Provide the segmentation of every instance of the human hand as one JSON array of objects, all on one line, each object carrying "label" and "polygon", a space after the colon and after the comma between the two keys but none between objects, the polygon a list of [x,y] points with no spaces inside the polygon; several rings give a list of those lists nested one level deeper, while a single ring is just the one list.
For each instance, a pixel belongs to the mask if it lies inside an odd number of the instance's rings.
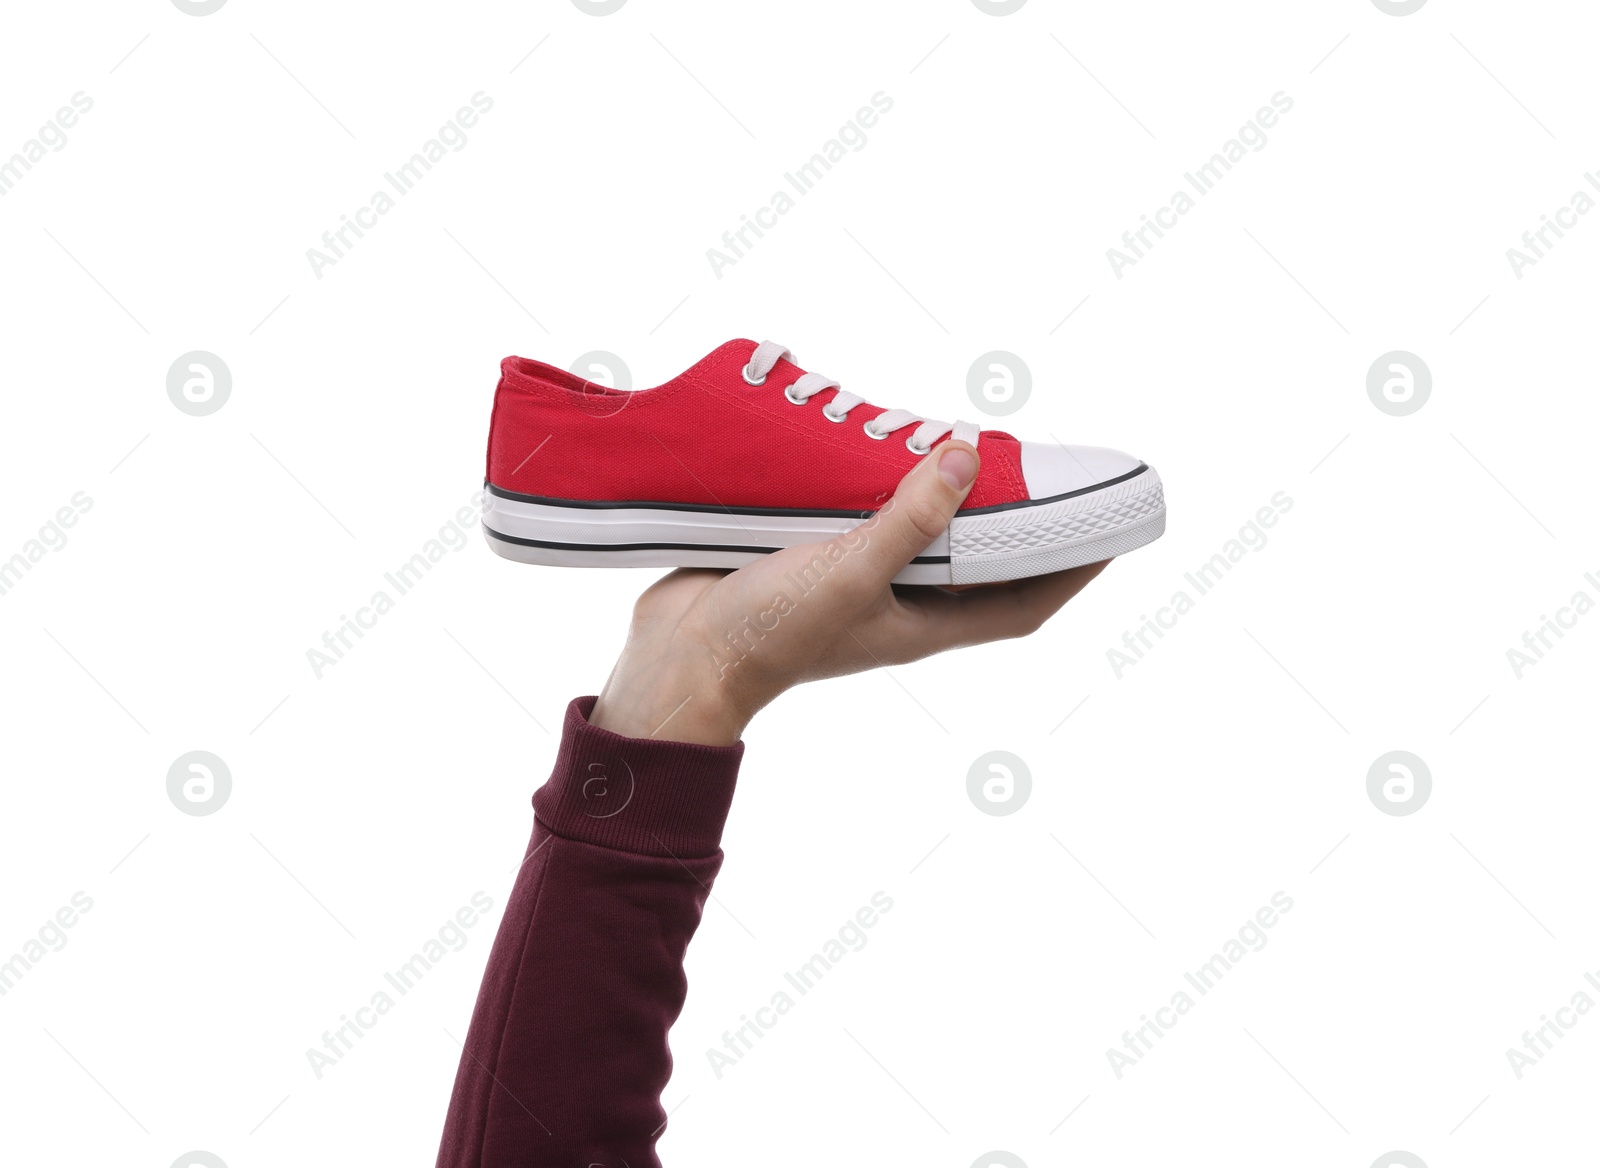
[{"label": "human hand", "polygon": [[903,479],[890,502],[856,528],[828,541],[778,550],[738,570],[678,569],[645,590],[635,606],[627,642],[590,716],[590,723],[623,735],[719,745],[734,744],[754,714],[784,691],[802,683],[915,660],[952,648],[1026,635],[1036,630],[1103,569],[1108,561],[1006,583],[954,588],[891,585],[891,579],[947,527],[977,477],[978,454],[970,445],[952,440],[938,446]]}]

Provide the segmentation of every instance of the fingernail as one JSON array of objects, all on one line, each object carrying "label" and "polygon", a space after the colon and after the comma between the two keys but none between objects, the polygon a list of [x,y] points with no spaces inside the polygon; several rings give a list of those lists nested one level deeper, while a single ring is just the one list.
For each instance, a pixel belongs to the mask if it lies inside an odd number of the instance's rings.
[{"label": "fingernail", "polygon": [[942,453],[938,465],[938,474],[952,489],[963,490],[974,480],[978,467],[977,459],[969,450],[962,448],[952,448]]}]

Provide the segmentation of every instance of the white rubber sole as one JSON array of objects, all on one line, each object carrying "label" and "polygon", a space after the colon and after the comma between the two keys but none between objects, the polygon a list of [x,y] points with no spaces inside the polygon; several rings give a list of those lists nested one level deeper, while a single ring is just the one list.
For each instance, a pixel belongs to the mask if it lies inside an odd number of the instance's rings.
[{"label": "white rubber sole", "polygon": [[[636,504],[597,504],[535,498],[503,492],[491,485],[487,490],[483,524],[488,543],[500,556],[523,563],[588,567],[692,567],[737,568],[781,548],[833,538],[861,525],[868,515],[833,511],[767,511]],[[1148,544],[1163,534],[1166,515],[1161,480],[1153,468],[1143,466],[1118,479],[1047,500],[965,512],[894,580],[903,584],[972,584],[1018,579],[1102,561]]]}]

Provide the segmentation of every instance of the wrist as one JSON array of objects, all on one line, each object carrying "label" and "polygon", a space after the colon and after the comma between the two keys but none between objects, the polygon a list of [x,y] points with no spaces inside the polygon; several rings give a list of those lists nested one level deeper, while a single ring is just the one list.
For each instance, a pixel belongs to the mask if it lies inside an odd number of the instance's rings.
[{"label": "wrist", "polygon": [[614,674],[601,692],[589,717],[590,724],[625,737],[683,742],[715,746],[731,746],[738,742],[749,719],[735,711],[719,694],[702,692],[664,679],[641,685],[619,684]]}]

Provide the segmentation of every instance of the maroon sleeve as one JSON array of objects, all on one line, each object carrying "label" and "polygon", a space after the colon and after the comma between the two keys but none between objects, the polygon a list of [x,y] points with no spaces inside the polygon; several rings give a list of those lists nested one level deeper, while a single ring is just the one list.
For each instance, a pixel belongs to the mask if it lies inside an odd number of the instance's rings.
[{"label": "maroon sleeve", "polygon": [[593,697],[570,703],[552,776],[534,795],[534,831],[492,949],[463,1050],[437,1162],[438,1168],[624,1168],[660,1168],[653,1148],[667,1120],[659,1099],[672,1069],[666,1034],[682,1008],[687,987],[682,962],[723,855],[718,847],[743,749],[626,738],[588,724]]}]

